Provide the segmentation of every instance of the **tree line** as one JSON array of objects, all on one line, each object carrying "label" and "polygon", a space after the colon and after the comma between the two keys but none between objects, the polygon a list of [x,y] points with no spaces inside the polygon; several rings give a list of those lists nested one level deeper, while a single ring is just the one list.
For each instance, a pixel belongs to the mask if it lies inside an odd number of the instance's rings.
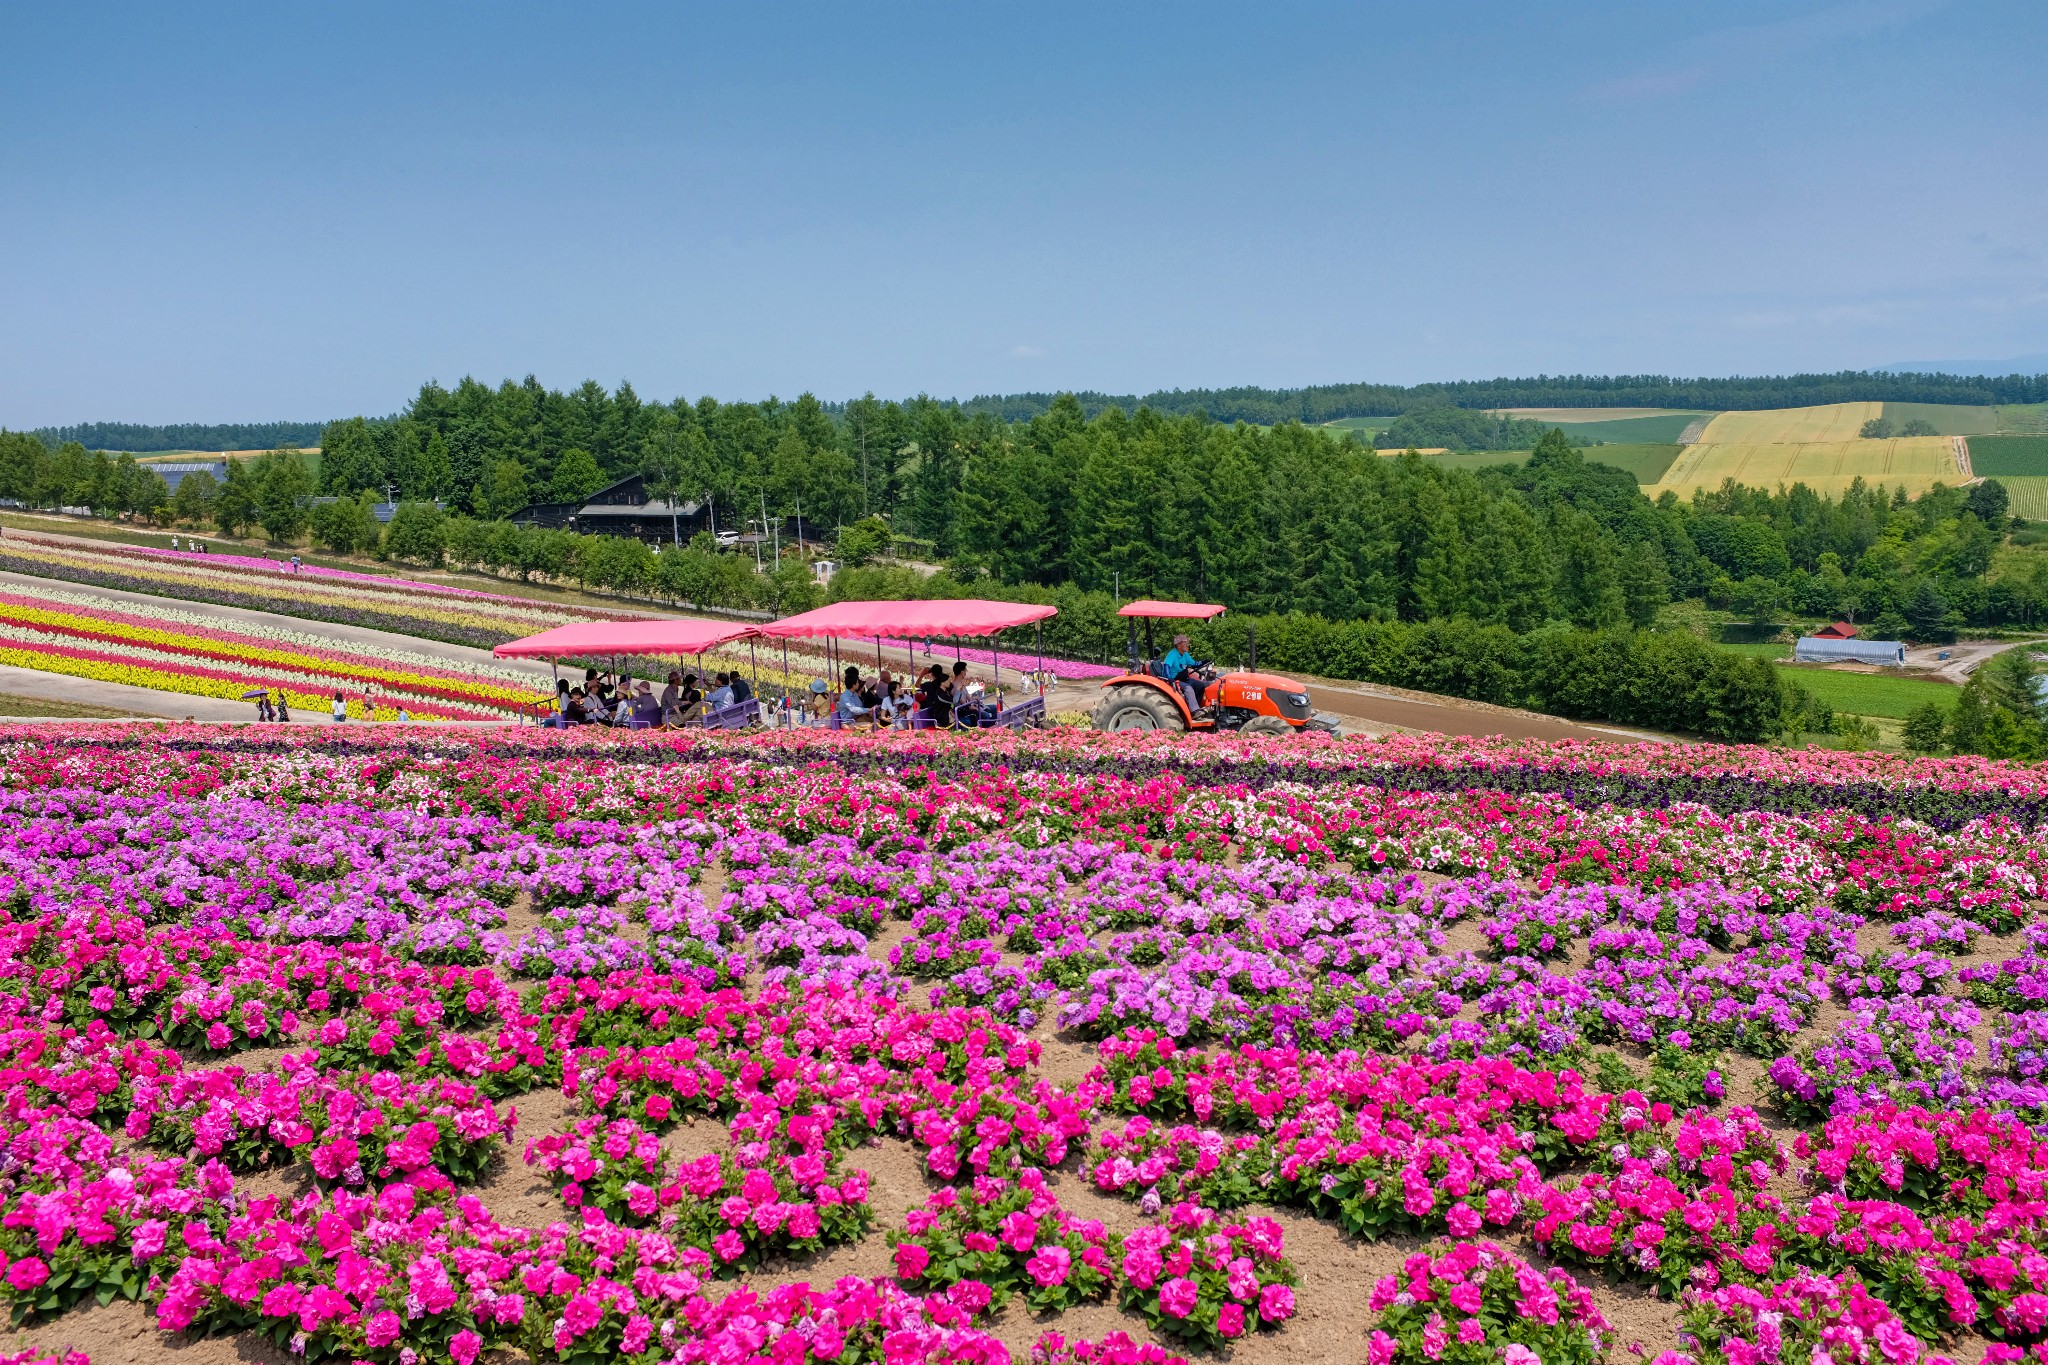
[{"label": "tree line", "polygon": [[[1155,391],[1144,395],[1113,395],[1090,391],[1074,394],[1089,417],[1115,406],[1128,412],[1143,407],[1168,415],[1203,414],[1217,420],[1270,425],[1290,421],[1318,424],[1348,417],[1391,416],[1423,408],[1660,407],[1708,410],[1750,410],[1850,402],[1924,402],[1977,405],[2048,402],[2048,375],[1985,377],[1844,370],[1833,374],[1683,379],[1664,376],[1545,376],[1431,383],[1409,386],[1356,383],[1277,389],[1246,387]],[[1041,392],[977,396],[961,405],[968,413],[990,413],[1009,423],[1025,421],[1049,411],[1061,394]]]},{"label": "tree line", "polygon": [[[330,543],[367,547],[360,523],[375,500],[437,504],[457,520],[495,522],[535,500],[575,501],[619,476],[638,472],[679,501],[709,500],[719,529],[741,530],[801,511],[809,527],[849,527],[851,560],[909,543],[964,575],[1009,583],[1220,601],[1244,613],[1303,611],[1332,620],[1470,620],[1526,633],[1553,621],[1594,629],[1653,624],[1667,602],[1693,600],[1732,611],[1764,630],[1793,614],[1847,617],[1883,638],[1943,639],[1964,626],[2048,626],[2048,558],[2006,545],[2013,522],[1997,481],[1919,495],[1856,484],[1835,498],[1805,489],[1724,489],[1651,502],[1632,478],[1549,430],[1524,464],[1465,472],[1425,458],[1379,453],[1347,435],[1290,423],[1268,428],[1114,407],[1092,417],[1073,394],[1018,424],[927,398],[899,404],[865,397],[834,410],[810,396],[756,403],[650,402],[590,382],[567,394],[526,383],[429,385],[397,417],[329,423],[315,490],[295,455],[235,465],[228,489],[188,477],[168,512],[187,524],[260,525],[279,540],[313,529]],[[159,507],[160,483],[132,461],[0,435],[0,498],[131,513]],[[348,531],[340,504],[308,505],[315,491],[347,502],[358,528]]]},{"label": "tree line", "polygon": [[322,423],[286,422],[151,425],[111,422],[96,422],[76,425],[38,428],[30,433],[53,451],[66,443],[76,443],[86,448],[133,452],[261,450],[305,447],[318,444]]}]

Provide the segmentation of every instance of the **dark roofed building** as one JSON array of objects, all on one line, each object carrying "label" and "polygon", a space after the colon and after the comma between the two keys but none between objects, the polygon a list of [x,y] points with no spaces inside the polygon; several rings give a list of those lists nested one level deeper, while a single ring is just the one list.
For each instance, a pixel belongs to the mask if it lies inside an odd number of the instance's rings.
[{"label": "dark roofed building", "polygon": [[649,496],[644,475],[636,473],[595,492],[580,503],[547,502],[530,504],[508,518],[516,525],[593,534],[619,535],[666,544],[674,534],[686,542],[699,531],[710,530],[707,507],[696,501],[678,501],[672,510],[666,501]]}]

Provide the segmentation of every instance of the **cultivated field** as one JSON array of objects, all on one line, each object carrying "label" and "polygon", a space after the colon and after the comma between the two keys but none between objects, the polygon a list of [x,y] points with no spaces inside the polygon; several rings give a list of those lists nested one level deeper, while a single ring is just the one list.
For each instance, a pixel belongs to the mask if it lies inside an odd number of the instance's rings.
[{"label": "cultivated field", "polygon": [[1896,429],[1912,421],[1922,421],[1932,426],[1937,434],[1948,436],[1974,436],[1991,434],[2001,429],[1999,410],[1993,407],[1952,404],[1889,402],[1883,404],[1883,415]]},{"label": "cultivated field", "polygon": [[1731,446],[1856,441],[1863,423],[1883,416],[1884,404],[1872,402],[1837,404],[1772,410],[1723,412],[1709,422],[1701,438],[1701,444]]},{"label": "cultivated field", "polygon": [[1973,473],[2004,480],[2010,476],[2048,476],[2048,436],[2002,436],[1975,437],[1969,441]]},{"label": "cultivated field", "polygon": [[2008,491],[2010,498],[2010,512],[2031,521],[2048,521],[2048,476],[1999,476],[1998,480]]},{"label": "cultivated field", "polygon": [[1963,479],[1950,437],[1924,437],[1883,440],[1850,439],[1732,443],[1711,440],[1686,447],[1650,491],[1652,497],[1668,488],[1686,498],[1697,488],[1714,489],[1731,477],[1738,484],[1764,488],[1803,483],[1818,493],[1838,495],[1856,479],[1920,493],[1937,481],[1955,484]]},{"label": "cultivated field", "polygon": [[1583,424],[1657,417],[1680,416],[1692,417],[1706,415],[1704,411],[1655,408],[1614,407],[1610,408],[1510,408],[1493,410],[1496,414],[1554,424]]}]

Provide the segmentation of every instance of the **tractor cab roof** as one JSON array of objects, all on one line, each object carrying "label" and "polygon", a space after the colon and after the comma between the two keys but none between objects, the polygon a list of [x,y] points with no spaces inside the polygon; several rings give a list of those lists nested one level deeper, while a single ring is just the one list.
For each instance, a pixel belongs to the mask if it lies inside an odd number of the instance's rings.
[{"label": "tractor cab roof", "polygon": [[1142,618],[1207,619],[1223,614],[1226,610],[1223,605],[1184,603],[1153,600],[1137,600],[1120,607],[1118,614],[1125,617]]}]

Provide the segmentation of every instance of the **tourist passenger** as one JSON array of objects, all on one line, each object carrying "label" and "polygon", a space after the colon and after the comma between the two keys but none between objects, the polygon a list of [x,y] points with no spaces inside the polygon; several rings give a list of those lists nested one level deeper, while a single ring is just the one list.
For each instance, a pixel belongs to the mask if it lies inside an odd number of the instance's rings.
[{"label": "tourist passenger", "polygon": [[641,679],[634,692],[631,704],[631,722],[637,726],[644,728],[652,728],[662,723],[664,710],[654,693],[650,682]]},{"label": "tourist passenger", "polygon": [[731,677],[725,672],[719,672],[716,676],[717,685],[706,698],[706,706],[708,710],[716,711],[732,704],[734,699]]},{"label": "tourist passenger", "polygon": [[919,686],[917,695],[921,706],[933,724],[940,727],[949,727],[952,723],[952,701],[950,688],[943,667],[935,663],[930,666],[923,682]]},{"label": "tourist passenger", "polygon": [[857,667],[849,666],[844,669],[844,685],[837,702],[837,712],[842,723],[852,722],[869,716],[872,709],[866,702],[861,689],[860,676]]}]

